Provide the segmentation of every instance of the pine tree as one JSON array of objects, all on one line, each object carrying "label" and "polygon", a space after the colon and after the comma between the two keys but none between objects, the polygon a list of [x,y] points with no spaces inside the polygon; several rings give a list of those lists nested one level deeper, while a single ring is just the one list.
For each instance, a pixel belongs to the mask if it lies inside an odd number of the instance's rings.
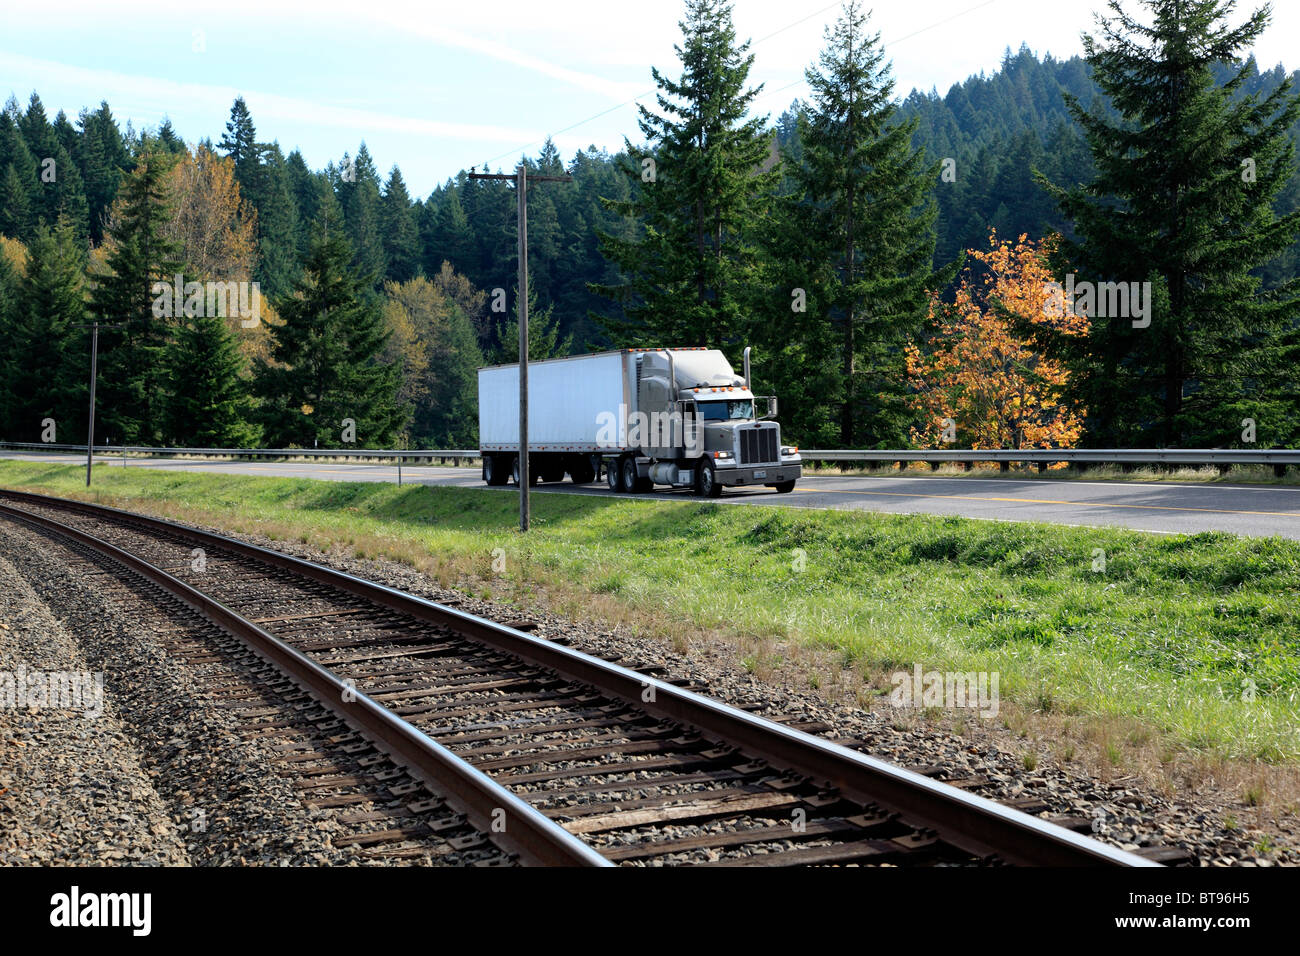
[{"label": "pine tree", "polygon": [[278,298],[289,293],[298,267],[298,261],[295,251],[298,213],[292,192],[289,168],[277,143],[259,145],[259,163],[255,187],[254,206],[257,211],[258,259],[255,275],[267,297]]},{"label": "pine tree", "polygon": [[[20,275],[4,249],[0,247],[0,341],[11,342],[15,340],[20,313],[18,303]],[[0,440],[17,441],[14,423],[18,419],[13,407],[17,396],[9,385],[9,379],[15,362],[19,360],[11,349],[0,353]],[[17,240],[4,240],[6,244]]]},{"label": "pine tree", "polygon": [[84,435],[88,363],[87,338],[77,326],[85,320],[84,249],[73,224],[65,218],[52,227],[40,226],[29,246],[26,272],[17,283],[12,325],[6,337],[6,358],[1,389],[9,397],[7,431],[14,441],[39,441],[44,418],[54,418],[61,441],[77,441]]},{"label": "pine tree", "polygon": [[312,228],[321,218],[322,198],[326,193],[333,194],[325,174],[310,171],[300,151],[295,149],[286,159],[286,178],[291,200],[296,211],[294,250],[295,254],[295,275],[298,264],[309,255],[314,237]]},{"label": "pine tree", "polygon": [[264,400],[261,415],[269,442],[275,446],[334,446],[340,442],[344,419],[353,419],[357,443],[371,447],[387,446],[404,426],[410,411],[396,404],[398,366],[377,361],[387,337],[382,315],[371,294],[369,277],[359,277],[351,265],[353,256],[335,209],[328,209],[315,228],[318,235],[292,295],[277,305],[283,323],[272,329],[274,365],[262,363],[257,370],[258,389]]},{"label": "pine tree", "polygon": [[234,163],[237,178],[245,191],[253,180],[260,161],[260,152],[256,139],[256,129],[244,98],[240,96],[235,100],[219,146]]},{"label": "pine tree", "polygon": [[234,338],[221,316],[201,316],[181,318],[165,354],[167,398],[165,441],[180,447],[256,448],[260,440],[261,428],[251,422],[254,406],[248,382],[240,376],[245,365]]},{"label": "pine tree", "polygon": [[457,269],[464,272],[474,264],[475,248],[475,238],[460,197],[460,188],[450,185],[441,198],[433,215],[433,225],[425,246],[424,257],[424,267],[426,275],[436,275],[443,262],[449,262]]},{"label": "pine tree", "polygon": [[[1224,0],[1142,0],[1147,13],[1140,20],[1112,3],[1112,18],[1097,18],[1102,38],[1083,37],[1095,81],[1117,109],[1118,119],[1087,109],[1072,96],[1068,106],[1083,129],[1097,167],[1096,179],[1084,187],[1054,190],[1062,208],[1075,224],[1079,241],[1063,246],[1064,260],[1080,281],[1152,283],[1145,319],[1113,308],[1094,316],[1089,337],[1081,343],[1059,343],[1075,364],[1077,385],[1089,410],[1088,442],[1094,446],[1218,446],[1238,439],[1242,417],[1257,417],[1261,443],[1291,428],[1299,408],[1279,408],[1267,398],[1281,375],[1275,342],[1294,320],[1300,288],[1295,281],[1265,293],[1256,270],[1284,252],[1300,233],[1300,211],[1278,217],[1270,205],[1294,170],[1288,129],[1300,115],[1300,102],[1285,82],[1263,97],[1242,90],[1251,65],[1235,58],[1262,34],[1270,20],[1267,6],[1236,27],[1227,22],[1234,6]],[[1216,86],[1214,70],[1229,67],[1227,82]]]},{"label": "pine tree", "polygon": [[186,144],[176,131],[169,118],[165,116],[159,127],[157,138],[161,148],[170,153],[178,155],[187,151]]},{"label": "pine tree", "polygon": [[[530,286],[529,294],[528,351],[530,362],[572,354],[572,336],[561,336],[561,323],[554,315],[554,306],[537,309],[538,295]],[[496,363],[513,363],[519,361],[519,330],[518,309],[517,304],[510,317],[500,328],[496,356]]]},{"label": "pine tree", "polygon": [[89,229],[92,242],[98,245],[103,239],[107,216],[116,196],[124,174],[132,168],[129,152],[107,102],[103,102],[95,113],[84,109],[78,118],[81,131],[78,153],[74,157],[80,170],[89,208]]},{"label": "pine tree", "polygon": [[651,345],[735,345],[747,326],[745,285],[754,278],[754,233],[776,175],[759,171],[770,152],[770,139],[764,130],[766,117],[744,118],[761,87],[745,89],[753,58],[748,43],[737,44],[730,4],[722,0],[687,0],[683,43],[676,48],[683,69],[677,82],[654,70],[659,113],[639,105],[639,127],[649,146],[642,150],[625,143],[630,161],[623,169],[639,191],[630,201],[609,201],[609,209],[639,221],[644,233],[633,240],[606,231],[601,237],[601,251],[627,275],[626,283],[594,285],[592,289],[621,303],[628,319],[608,322],[611,334],[623,342]]},{"label": "pine tree", "polygon": [[354,160],[349,160],[346,154],[340,168],[336,185],[339,203],[342,208],[346,225],[346,236],[354,254],[353,267],[373,283],[382,280],[386,270],[384,246],[380,236],[380,186],[376,168],[363,141]]},{"label": "pine tree", "polygon": [[[161,151],[147,151],[141,155],[137,166],[124,182],[108,231],[107,274],[99,277],[91,295],[91,312],[103,323],[124,323],[124,328],[101,331],[96,442],[108,437],[130,444],[158,445],[163,432],[166,397],[163,355],[173,322],[170,315],[155,316],[155,282],[172,285],[175,275],[182,272],[175,245],[165,237],[171,214],[168,185],[173,157]],[[179,311],[173,301],[172,317]]]},{"label": "pine tree", "polygon": [[416,276],[420,268],[420,248],[419,235],[409,194],[398,167],[394,164],[383,193],[380,210],[382,242],[388,266],[388,278],[393,281],[404,282]]},{"label": "pine tree", "polygon": [[33,216],[29,191],[20,174],[12,163],[4,167],[3,174],[0,178],[0,234],[23,240],[30,238]]},{"label": "pine tree", "polygon": [[[781,388],[812,389],[799,399],[838,406],[840,447],[897,447],[905,442],[910,415],[906,403],[904,346],[925,322],[929,306],[928,290],[947,284],[956,267],[932,272],[937,207],[930,194],[940,170],[910,144],[917,120],[897,122],[892,79],[877,35],[868,34],[866,16],[857,0],[849,0],[836,24],[828,28],[819,67],[805,71],[813,97],[797,121],[801,161],[787,157],[792,193],[782,199],[770,245],[779,281],[768,309],[781,317],[767,326],[771,351],[780,353]],[[830,373],[825,346],[837,340],[837,374]],[[824,423],[819,406],[806,423],[813,426]],[[816,431],[801,440],[826,440],[833,437]]]}]

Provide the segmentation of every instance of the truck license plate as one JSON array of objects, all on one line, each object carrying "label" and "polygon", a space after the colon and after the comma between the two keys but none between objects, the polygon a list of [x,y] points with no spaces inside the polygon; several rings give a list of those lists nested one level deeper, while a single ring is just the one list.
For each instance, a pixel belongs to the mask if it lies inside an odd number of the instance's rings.
[{"label": "truck license plate", "polygon": [[763,479],[767,477],[767,473],[766,470],[756,470],[754,473],[754,479]]}]

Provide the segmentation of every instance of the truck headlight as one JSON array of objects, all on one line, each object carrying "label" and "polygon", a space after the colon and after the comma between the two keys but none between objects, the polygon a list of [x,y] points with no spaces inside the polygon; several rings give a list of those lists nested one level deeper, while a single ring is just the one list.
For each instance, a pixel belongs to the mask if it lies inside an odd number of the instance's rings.
[{"label": "truck headlight", "polygon": [[782,446],[781,451],[782,457],[791,457],[797,454],[799,450],[797,446]]},{"label": "truck headlight", "polygon": [[711,454],[716,459],[728,459],[732,458],[732,453],[728,451],[716,451]]}]

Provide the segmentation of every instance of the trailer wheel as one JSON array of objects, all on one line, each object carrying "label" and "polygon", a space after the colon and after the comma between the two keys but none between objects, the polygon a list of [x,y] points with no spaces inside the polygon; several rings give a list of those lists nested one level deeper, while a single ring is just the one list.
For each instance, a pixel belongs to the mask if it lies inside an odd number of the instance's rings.
[{"label": "trailer wheel", "polygon": [[697,467],[695,478],[695,492],[698,496],[710,498],[719,498],[722,493],[722,487],[716,479],[715,468],[711,460],[703,458]]},{"label": "trailer wheel", "polygon": [[615,459],[605,461],[606,478],[607,484],[610,491],[616,492],[620,491],[621,467],[619,460]]},{"label": "trailer wheel", "polygon": [[[517,487],[520,483],[520,465],[519,456],[515,455],[512,462],[511,478]],[[530,469],[529,481],[530,486],[538,483],[538,475],[535,469]]]},{"label": "trailer wheel", "polygon": [[590,464],[584,462],[583,464],[575,465],[570,471],[571,482],[579,485],[588,484],[594,481],[596,477],[596,470],[592,468]]},{"label": "trailer wheel", "polygon": [[506,485],[510,477],[498,456],[494,455],[486,455],[483,460],[484,479],[489,486],[501,486]]}]

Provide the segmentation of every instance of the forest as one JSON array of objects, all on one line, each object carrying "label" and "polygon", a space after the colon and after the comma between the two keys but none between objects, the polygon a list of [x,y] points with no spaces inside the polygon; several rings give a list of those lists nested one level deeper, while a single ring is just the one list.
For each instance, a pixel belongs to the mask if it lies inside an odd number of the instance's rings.
[{"label": "forest", "polygon": [[[656,70],[660,109],[644,107],[616,154],[592,146],[565,158],[549,139],[526,166],[573,179],[528,190],[531,359],[617,347],[711,345],[737,361],[744,345],[754,346],[756,390],[780,396],[784,435],[805,447],[1296,447],[1300,440],[1300,178],[1294,158],[1300,132],[1299,74],[1259,67],[1249,51],[1270,22],[1267,9],[1238,14],[1219,0],[1145,0],[1151,23],[1111,11],[1109,32],[1084,36],[1084,55],[1063,61],[1008,47],[997,70],[937,91],[896,92],[888,53],[861,2],[847,1],[806,74],[810,93],[776,117],[755,114],[749,45],[737,36],[725,0],[685,0],[679,62]],[[24,104],[11,94],[0,120],[0,441],[85,442],[91,323],[100,323],[96,443],[224,447],[473,447],[477,441],[476,368],[517,359],[515,197],[510,184],[453,175],[425,196],[412,196],[398,164],[381,173],[363,141],[318,170],[259,127],[242,97],[221,131],[121,125],[108,102],[51,118],[35,90]],[[1068,288],[1132,286],[1147,291],[1145,324],[1105,308],[1106,297],[1052,311],[1046,303],[1068,278]]]}]

